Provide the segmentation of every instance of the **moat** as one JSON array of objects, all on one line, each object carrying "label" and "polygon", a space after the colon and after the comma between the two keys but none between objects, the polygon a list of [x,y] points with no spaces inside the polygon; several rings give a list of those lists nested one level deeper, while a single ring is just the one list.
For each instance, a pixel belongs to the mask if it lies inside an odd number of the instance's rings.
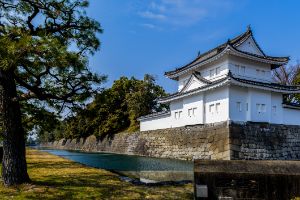
[{"label": "moat", "polygon": [[53,149],[39,148],[41,150],[85,165],[117,172],[125,175],[131,177],[141,179],[139,180],[147,182],[158,181],[180,181],[187,180],[189,181],[193,179],[193,162],[173,159],[156,158],[130,155],[107,153],[94,153],[78,151],[60,150]]}]

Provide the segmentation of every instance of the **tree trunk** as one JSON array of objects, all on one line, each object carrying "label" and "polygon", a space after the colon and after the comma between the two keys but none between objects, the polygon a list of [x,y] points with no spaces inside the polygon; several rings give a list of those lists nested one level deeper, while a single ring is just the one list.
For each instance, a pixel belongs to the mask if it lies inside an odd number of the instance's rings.
[{"label": "tree trunk", "polygon": [[27,168],[25,152],[25,135],[24,130],[22,126],[20,105],[16,98],[17,96],[16,84],[13,76],[14,74],[12,70],[5,71],[0,69],[0,101],[1,127],[1,131],[3,134],[3,150],[2,173],[2,178],[6,186],[14,185],[24,183],[30,181],[29,177],[27,173]]}]

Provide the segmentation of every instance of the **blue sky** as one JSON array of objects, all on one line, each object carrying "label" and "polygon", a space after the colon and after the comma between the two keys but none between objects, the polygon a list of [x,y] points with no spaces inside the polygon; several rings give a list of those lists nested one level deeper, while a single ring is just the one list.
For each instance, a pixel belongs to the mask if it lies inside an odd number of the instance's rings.
[{"label": "blue sky", "polygon": [[291,56],[291,64],[300,59],[300,1],[292,0],[208,0],[90,0],[90,6],[86,12],[89,16],[99,21],[104,29],[104,33],[98,36],[102,43],[100,51],[90,58],[90,66],[93,71],[108,75],[108,81],[104,86],[110,86],[112,82],[122,76],[134,76],[141,79],[147,73],[154,75],[157,79],[157,83],[165,88],[168,93],[176,91],[176,82],[163,77],[164,72],[182,66],[196,57],[198,51],[204,52],[245,31],[250,23],[257,41],[266,54],[273,56]]}]

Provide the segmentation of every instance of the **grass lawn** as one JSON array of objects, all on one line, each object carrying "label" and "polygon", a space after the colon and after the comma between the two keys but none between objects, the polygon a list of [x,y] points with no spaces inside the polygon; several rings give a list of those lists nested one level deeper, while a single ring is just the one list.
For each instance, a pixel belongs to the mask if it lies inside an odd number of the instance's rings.
[{"label": "grass lawn", "polygon": [[39,151],[38,150],[28,149],[27,152],[28,172],[32,182],[31,184],[24,184],[20,186],[6,188],[1,181],[0,184],[0,199],[62,199],[60,200],[69,199],[140,199],[193,199],[193,186],[190,184],[179,186],[139,186],[119,180],[117,175],[107,171],[84,166],[82,165],[48,153]]}]

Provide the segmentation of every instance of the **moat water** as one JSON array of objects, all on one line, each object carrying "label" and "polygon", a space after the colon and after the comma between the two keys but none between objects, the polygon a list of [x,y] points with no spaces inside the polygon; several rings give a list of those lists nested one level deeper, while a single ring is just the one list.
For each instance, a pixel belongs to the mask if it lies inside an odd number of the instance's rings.
[{"label": "moat water", "polygon": [[38,148],[41,150],[82,164],[93,167],[98,168],[104,169],[117,172],[126,176],[140,180],[146,182],[177,181],[189,180],[187,181],[193,180],[193,162],[189,161],[185,161],[174,159],[155,158],[139,156],[119,154],[107,153],[93,153],[78,151],[60,150],[52,149]]}]

